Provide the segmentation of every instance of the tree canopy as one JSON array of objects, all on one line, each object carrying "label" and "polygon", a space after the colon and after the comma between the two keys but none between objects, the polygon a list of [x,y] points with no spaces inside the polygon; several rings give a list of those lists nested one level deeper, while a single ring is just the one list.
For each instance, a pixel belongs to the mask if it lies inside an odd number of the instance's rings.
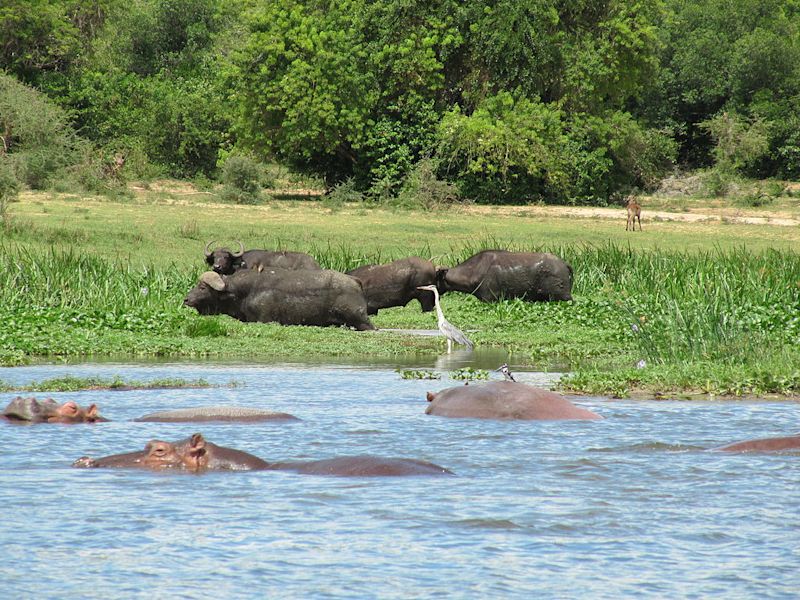
[{"label": "tree canopy", "polygon": [[347,180],[374,198],[397,194],[417,165],[423,164],[465,197],[485,202],[603,203],[631,187],[650,189],[677,164],[690,168],[712,166],[755,177],[800,177],[800,0],[496,0],[413,2],[406,0],[284,0],[278,3],[252,0],[8,0],[0,10],[0,68],[23,85],[38,89],[63,110],[77,134],[103,151],[124,150],[140,164],[173,176],[215,175],[227,155],[245,154],[323,176],[329,186]]}]

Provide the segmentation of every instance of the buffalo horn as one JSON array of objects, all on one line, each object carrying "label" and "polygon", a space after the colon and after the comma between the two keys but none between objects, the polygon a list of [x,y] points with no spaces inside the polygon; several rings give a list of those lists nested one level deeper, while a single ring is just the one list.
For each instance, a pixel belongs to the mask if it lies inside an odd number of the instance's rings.
[{"label": "buffalo horn", "polygon": [[205,257],[208,258],[210,257],[212,253],[210,249],[213,243],[214,245],[215,240],[210,240],[206,245],[204,251]]},{"label": "buffalo horn", "polygon": [[233,257],[239,257],[243,255],[244,251],[244,247],[243,243],[239,240],[235,241],[237,242],[240,248],[238,252],[231,253]]},{"label": "buffalo horn", "polygon": [[216,291],[220,291],[224,290],[226,285],[220,274],[212,271],[207,271],[202,274],[200,281],[208,285]]}]

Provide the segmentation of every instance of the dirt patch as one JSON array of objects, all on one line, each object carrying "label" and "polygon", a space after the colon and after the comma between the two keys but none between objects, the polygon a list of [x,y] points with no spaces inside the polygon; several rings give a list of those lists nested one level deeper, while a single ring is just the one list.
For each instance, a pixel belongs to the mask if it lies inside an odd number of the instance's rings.
[{"label": "dirt patch", "polygon": [[[785,213],[762,213],[727,207],[712,207],[692,209],[685,212],[674,212],[662,210],[649,210],[643,206],[642,211],[642,220],[682,222],[692,223],[703,222],[724,222],[740,224],[784,226],[800,226],[800,220]],[[546,206],[471,206],[463,208],[466,214],[517,217],[569,217],[583,219],[604,219],[625,221],[627,217],[626,208]]]}]

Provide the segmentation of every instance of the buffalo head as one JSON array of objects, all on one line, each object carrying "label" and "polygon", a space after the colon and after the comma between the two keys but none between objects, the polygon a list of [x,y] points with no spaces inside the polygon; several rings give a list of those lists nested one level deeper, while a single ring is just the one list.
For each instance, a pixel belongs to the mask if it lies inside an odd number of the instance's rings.
[{"label": "buffalo head", "polygon": [[216,272],[220,274],[232,274],[241,264],[241,258],[244,253],[244,247],[241,241],[236,240],[239,247],[239,252],[233,252],[226,248],[219,248],[212,251],[211,248],[214,243],[214,239],[206,244],[204,251],[206,263]]}]

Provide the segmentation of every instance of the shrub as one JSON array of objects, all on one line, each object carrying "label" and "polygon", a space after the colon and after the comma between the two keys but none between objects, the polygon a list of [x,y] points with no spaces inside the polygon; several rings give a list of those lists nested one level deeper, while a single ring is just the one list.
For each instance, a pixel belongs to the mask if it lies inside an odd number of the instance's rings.
[{"label": "shrub", "polygon": [[263,176],[263,170],[260,164],[248,157],[239,155],[232,155],[227,158],[222,168],[223,182],[222,198],[226,200],[241,204],[254,204],[260,199],[261,183]]},{"label": "shrub", "polygon": [[458,202],[459,198],[457,186],[450,182],[437,178],[437,162],[429,157],[419,161],[407,176],[396,200],[397,205],[410,208],[436,209]]},{"label": "shrub", "polygon": [[0,73],[0,131],[7,132],[3,137],[2,150],[13,163],[18,179],[33,189],[43,189],[51,182],[55,175],[66,167],[78,164],[89,152],[89,144],[79,138],[70,125],[66,113],[39,92],[17,81],[11,76]]},{"label": "shrub", "polygon": [[10,228],[11,220],[8,211],[8,205],[17,199],[20,187],[19,182],[14,172],[13,167],[8,159],[5,155],[0,154],[0,219],[4,229]]}]

